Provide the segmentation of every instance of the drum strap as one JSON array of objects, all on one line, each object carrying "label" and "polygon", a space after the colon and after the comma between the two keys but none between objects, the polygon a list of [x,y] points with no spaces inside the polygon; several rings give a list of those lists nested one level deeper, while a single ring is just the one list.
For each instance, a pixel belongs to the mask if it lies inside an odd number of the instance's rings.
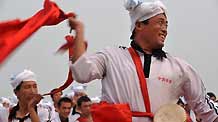
[{"label": "drum strap", "polygon": [[147,87],[146,78],[145,78],[142,66],[142,63],[140,57],[136,51],[131,47],[129,47],[128,50],[131,56],[136,67],[137,74],[140,82],[141,91],[143,96],[144,104],[146,112],[139,112],[133,111],[132,114],[134,117],[148,117],[153,118],[153,113],[151,111],[150,101]]}]

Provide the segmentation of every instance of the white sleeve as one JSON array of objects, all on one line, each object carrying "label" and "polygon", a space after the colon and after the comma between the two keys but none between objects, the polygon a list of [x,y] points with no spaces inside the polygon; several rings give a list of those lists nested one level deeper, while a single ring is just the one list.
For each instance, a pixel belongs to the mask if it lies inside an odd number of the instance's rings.
[{"label": "white sleeve", "polygon": [[37,111],[40,121],[41,122],[49,122],[53,120],[55,118],[51,118],[55,115],[51,115],[53,114],[52,110],[48,107],[40,106],[37,107]]},{"label": "white sleeve", "polygon": [[206,90],[203,83],[201,79],[194,69],[189,65],[187,65],[187,66],[185,69],[186,80],[184,81],[185,83],[183,89],[184,87],[184,95],[187,102],[190,106],[192,110],[194,110],[195,113],[199,115],[199,116],[203,121],[204,122],[212,122],[218,117],[217,110],[209,101],[206,94]]},{"label": "white sleeve", "polygon": [[0,107],[0,122],[7,122],[8,121],[9,111],[6,109],[2,107]]},{"label": "white sleeve", "polygon": [[105,63],[106,57],[104,53],[100,52],[99,52],[92,55],[88,55],[87,53],[83,54],[75,63],[70,66],[72,70],[72,74],[74,79],[78,82],[82,83],[86,83],[92,80],[97,79],[102,79],[105,73]]}]

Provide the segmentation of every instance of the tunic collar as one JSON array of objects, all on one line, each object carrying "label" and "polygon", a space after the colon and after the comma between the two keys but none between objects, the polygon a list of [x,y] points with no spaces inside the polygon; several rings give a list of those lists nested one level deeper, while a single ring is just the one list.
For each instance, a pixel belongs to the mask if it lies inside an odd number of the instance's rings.
[{"label": "tunic collar", "polygon": [[[152,56],[156,57],[157,59],[162,61],[164,59],[162,58],[167,58],[166,54],[167,53],[163,51],[161,47],[160,49],[154,49],[152,52]],[[146,56],[150,54],[146,54],[140,46],[134,41],[131,42],[131,47],[136,50],[142,53]]]}]

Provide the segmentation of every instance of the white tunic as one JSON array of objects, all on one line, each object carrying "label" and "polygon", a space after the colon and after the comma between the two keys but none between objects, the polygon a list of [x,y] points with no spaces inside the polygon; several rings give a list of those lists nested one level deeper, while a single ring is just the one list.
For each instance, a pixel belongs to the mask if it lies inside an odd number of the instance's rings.
[{"label": "white tunic", "polygon": [[[50,122],[52,115],[53,117],[51,110],[50,110],[46,107],[40,105],[38,106],[37,107],[37,111],[40,121],[41,122]],[[23,122],[31,122],[31,120],[32,119],[28,118]],[[19,122],[19,120],[17,119],[13,119],[12,122]]]},{"label": "white tunic", "polygon": [[[85,83],[91,81],[95,79],[102,79],[102,100],[107,101],[111,103],[128,103],[132,111],[137,111],[144,112],[145,110],[144,104],[139,81],[136,71],[135,65],[127,49],[119,48],[108,48],[91,55],[85,53],[73,64],[71,66],[73,73],[72,73],[75,80],[81,83]],[[160,106],[169,103],[174,103],[178,100],[179,96],[184,96],[188,103],[194,111],[200,115],[204,122],[213,122],[217,116],[214,110],[210,108],[205,97],[205,89],[203,84],[200,78],[194,70],[189,64],[184,61],[180,59],[167,54],[167,58],[165,58],[161,61],[152,56],[150,69],[150,73],[149,78],[146,79],[147,83],[148,91],[150,99],[151,107],[152,112],[155,113]],[[133,117],[133,122],[152,122],[148,118],[142,117]],[[144,61],[144,54],[139,52],[142,64]]]},{"label": "white tunic", "polygon": [[8,121],[8,117],[9,113],[8,114],[8,109],[4,108],[5,107],[0,106],[0,122],[7,122]]},{"label": "white tunic", "polygon": [[[60,114],[57,114],[54,120],[50,121],[53,122],[61,122],[59,115]],[[68,118],[69,122],[76,122],[78,120],[74,119],[70,114]]]}]

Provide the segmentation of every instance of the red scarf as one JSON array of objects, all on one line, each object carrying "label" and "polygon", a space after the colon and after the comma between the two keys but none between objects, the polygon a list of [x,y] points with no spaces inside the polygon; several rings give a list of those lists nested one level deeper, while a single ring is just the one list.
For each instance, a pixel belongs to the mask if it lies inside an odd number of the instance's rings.
[{"label": "red scarf", "polygon": [[29,18],[25,20],[21,20],[23,21],[17,19],[15,20],[5,22],[1,22],[0,25],[0,64],[2,64],[5,59],[19,46],[29,37],[41,27],[44,26],[55,25],[61,22],[71,16],[75,16],[74,15],[73,13],[65,14],[55,3],[48,0],[45,0],[44,4],[44,8],[37,12],[36,14]]}]

